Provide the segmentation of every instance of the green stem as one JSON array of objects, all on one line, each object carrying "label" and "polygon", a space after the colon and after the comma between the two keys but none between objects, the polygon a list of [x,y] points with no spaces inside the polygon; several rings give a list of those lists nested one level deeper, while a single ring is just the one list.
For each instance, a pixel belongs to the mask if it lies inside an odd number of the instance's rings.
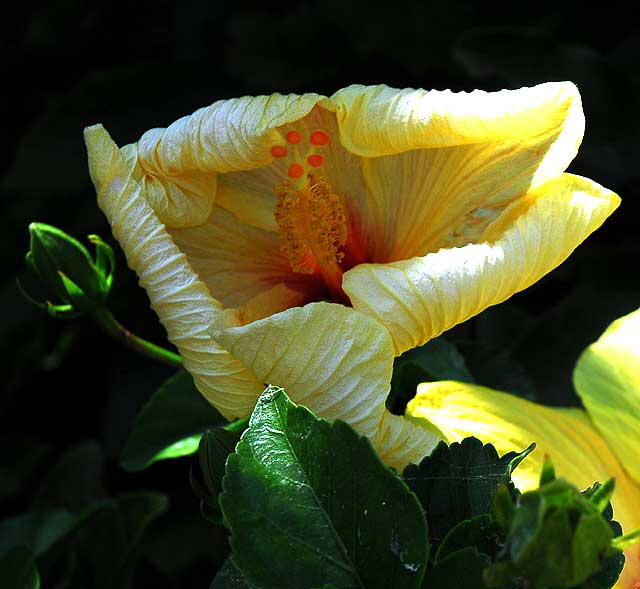
[{"label": "green stem", "polygon": [[106,307],[99,307],[90,314],[102,329],[109,335],[127,347],[143,355],[166,364],[174,368],[178,368],[182,367],[182,360],[180,356],[166,349],[145,340],[132,333],[120,324]]}]

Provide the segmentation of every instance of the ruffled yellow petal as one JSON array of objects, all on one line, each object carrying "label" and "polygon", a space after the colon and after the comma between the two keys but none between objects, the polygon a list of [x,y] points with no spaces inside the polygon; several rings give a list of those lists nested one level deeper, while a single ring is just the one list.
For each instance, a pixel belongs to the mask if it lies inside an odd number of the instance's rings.
[{"label": "ruffled yellow petal", "polygon": [[495,142],[527,141],[534,137],[557,135],[556,141],[544,156],[537,175],[543,181],[564,171],[577,152],[584,130],[584,119],[579,92],[571,82],[554,82],[516,90],[460,92],[404,89],[400,90],[381,85],[368,86],[353,85],[337,92],[330,98],[335,105],[344,145],[351,152],[364,157],[373,157],[393,154],[415,149]]},{"label": "ruffled yellow petal", "polygon": [[[449,442],[458,441],[468,436],[474,436],[486,443],[492,443],[501,454],[514,450],[522,450],[535,441],[538,447],[514,470],[513,479],[520,490],[529,490],[538,486],[539,475],[545,455],[551,456],[558,475],[564,477],[579,487],[585,488],[597,481],[602,482],[613,476],[617,482],[612,501],[615,519],[622,525],[624,533],[640,528],[640,488],[627,474],[608,445],[586,413],[579,409],[561,409],[545,407],[510,395],[479,386],[455,382],[436,382],[419,384],[417,396],[407,405],[407,417],[430,428],[435,426],[441,430]],[[636,589],[640,578],[640,547],[634,546],[625,551],[626,564],[616,587],[623,589]]]},{"label": "ruffled yellow petal", "polygon": [[515,91],[459,93],[417,90],[397,90],[382,86],[352,86],[333,95],[343,142],[348,149],[362,156],[363,171],[368,190],[366,212],[368,229],[374,234],[370,262],[390,262],[476,241],[486,226],[510,203],[531,188],[560,175],[576,154],[584,128],[580,97],[572,83],[552,83]]},{"label": "ruffled yellow petal", "polygon": [[613,322],[599,339],[585,350],[578,361],[574,374],[574,385],[592,419],[629,474],[640,484],[640,309]]},{"label": "ruffled yellow petal", "polygon": [[584,178],[566,174],[531,191],[507,208],[498,219],[488,226],[481,238],[484,242],[440,251],[418,258],[386,264],[362,264],[344,274],[343,286],[355,309],[374,317],[388,328],[393,338],[396,354],[421,345],[451,327],[477,314],[487,307],[501,302],[532,284],[561,263],[591,232],[598,228],[619,204],[619,197],[610,191]]},{"label": "ruffled yellow petal", "polygon": [[187,369],[193,376],[199,390],[228,418],[246,415],[264,386],[239,361],[209,338],[207,328],[221,307],[212,297],[175,244],[143,196],[141,186],[133,177],[135,162],[130,149],[121,152],[102,127],[98,125],[86,129],[85,133],[91,176],[97,191],[99,204],[111,224],[113,233],[126,255],[129,266],[137,272],[141,286],[145,289],[153,307],[167,331],[169,339],[178,348]]},{"label": "ruffled yellow petal", "polygon": [[[244,326],[237,326],[237,315],[231,309],[217,316],[211,328],[212,337],[237,358],[263,382],[284,387],[293,400],[306,406],[323,418],[345,420],[361,434],[369,437],[388,463],[401,467],[409,460],[418,460],[430,451],[436,439],[434,435],[420,430],[400,417],[387,415],[384,404],[389,390],[393,360],[393,350],[388,332],[374,320],[341,305],[326,303],[313,303],[300,308],[294,308]],[[416,431],[416,440],[410,440],[410,431]]]},{"label": "ruffled yellow petal", "polygon": [[284,387],[291,399],[308,407],[319,415],[328,419],[343,419],[358,429],[362,434],[370,435],[377,430],[390,384],[393,356],[390,338],[386,330],[370,318],[338,304],[313,303],[302,307],[294,308],[243,326],[235,325],[235,314],[228,310],[217,316],[211,327],[212,337],[251,370],[261,382]]},{"label": "ruffled yellow petal", "polygon": [[161,221],[169,227],[188,227],[204,222],[211,211],[216,192],[216,174],[265,166],[273,159],[269,149],[281,139],[277,127],[302,118],[319,103],[330,109],[333,105],[325,98],[317,94],[287,95],[274,94],[270,96],[246,97],[219,101],[175,122],[165,129],[152,129],[143,135],[138,144],[139,165],[142,175],[140,179],[147,198]]}]

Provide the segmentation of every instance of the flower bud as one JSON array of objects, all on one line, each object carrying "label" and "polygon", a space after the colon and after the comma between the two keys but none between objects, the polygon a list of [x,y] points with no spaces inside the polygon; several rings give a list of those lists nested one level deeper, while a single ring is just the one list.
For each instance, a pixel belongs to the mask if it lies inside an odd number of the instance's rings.
[{"label": "flower bud", "polygon": [[112,283],[115,260],[112,248],[95,235],[90,235],[89,239],[96,247],[95,261],[88,251],[79,241],[55,227],[41,223],[31,223],[29,227],[30,237],[30,249],[26,256],[27,265],[37,276],[54,302],[47,300],[46,304],[36,303],[47,308],[48,312],[55,317],[70,318],[92,310],[105,302]]}]

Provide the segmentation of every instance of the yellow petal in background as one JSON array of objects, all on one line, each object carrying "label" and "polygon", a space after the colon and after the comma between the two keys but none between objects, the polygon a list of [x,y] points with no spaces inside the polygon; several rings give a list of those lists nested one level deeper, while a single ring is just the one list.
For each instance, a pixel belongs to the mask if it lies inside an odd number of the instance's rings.
[{"label": "yellow petal in background", "polygon": [[178,348],[187,369],[193,376],[199,390],[228,418],[246,415],[264,386],[240,362],[219,346],[208,337],[207,329],[216,314],[220,312],[220,304],[214,299],[187,262],[185,255],[179,250],[143,196],[141,186],[133,177],[134,160],[122,153],[100,125],[85,130],[91,176],[97,191],[99,204],[111,224],[113,233],[125,253],[129,266],[136,271],[141,285],[146,291],[152,306],[166,330],[170,341]]},{"label": "yellow petal in background", "polygon": [[566,174],[531,191],[523,198],[513,203],[485,231],[481,243],[443,250],[413,259],[385,264],[362,264],[345,273],[343,285],[355,309],[374,317],[388,328],[393,338],[396,354],[421,345],[453,326],[506,299],[529,286],[560,264],[588,235],[600,226],[619,204],[619,196],[587,179]]},{"label": "yellow petal in background", "polygon": [[[546,407],[503,393],[479,386],[455,382],[435,382],[419,384],[417,396],[407,405],[407,416],[417,424],[439,428],[449,442],[459,441],[468,436],[474,436],[486,443],[492,443],[501,455],[512,450],[522,450],[535,440],[537,447],[514,471],[512,478],[521,491],[536,488],[544,458],[547,454],[552,459],[558,475],[565,478],[581,489],[614,477],[616,486],[612,501],[614,517],[622,526],[624,534],[640,528],[640,488],[628,475],[607,443],[586,413],[580,409],[562,409]],[[635,545],[625,551],[626,563],[616,587],[622,589],[636,589],[640,580],[640,547]]]},{"label": "yellow petal in background", "polygon": [[600,338],[583,352],[574,370],[574,385],[592,419],[631,476],[640,484],[640,309],[613,322]]},{"label": "yellow petal in background", "polygon": [[546,454],[552,459],[558,475],[564,477],[582,489],[615,476],[616,488],[612,501],[616,518],[627,532],[640,527],[640,489],[627,475],[604,439],[583,410],[550,408],[480,386],[449,381],[420,384],[415,398],[407,405],[407,417],[419,424],[425,419],[427,426],[439,428],[449,442],[459,441],[468,436],[474,436],[486,443],[492,443],[501,455],[512,450],[524,450],[532,441],[537,444],[536,450],[525,459],[514,472],[513,480],[522,491],[538,487],[540,471]]}]

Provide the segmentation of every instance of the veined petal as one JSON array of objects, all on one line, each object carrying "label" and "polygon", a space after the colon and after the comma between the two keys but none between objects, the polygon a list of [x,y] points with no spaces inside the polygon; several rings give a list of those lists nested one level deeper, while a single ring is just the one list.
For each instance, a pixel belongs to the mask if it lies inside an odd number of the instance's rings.
[{"label": "veined petal", "polygon": [[574,372],[574,385],[592,419],[631,477],[640,485],[640,308],[634,312],[614,321],[597,341],[586,349],[579,359]]},{"label": "veined petal", "polygon": [[372,437],[379,428],[390,383],[393,359],[392,345],[388,332],[374,320],[341,305],[321,302],[291,309],[243,326],[236,325],[237,316],[231,309],[216,316],[211,328],[212,337],[251,370],[261,382],[284,387],[290,397],[327,419],[342,419],[354,427],[359,433]]},{"label": "veined petal", "polygon": [[423,424],[416,425],[404,417],[392,414],[386,409],[378,429],[372,440],[372,444],[376,450],[381,460],[386,464],[395,468],[400,471],[409,463],[418,464],[426,455],[430,454],[437,445],[444,438],[437,429],[430,430]]},{"label": "veined petal", "polygon": [[291,272],[288,260],[280,251],[281,243],[278,234],[243,223],[224,208],[216,206],[206,223],[193,227],[168,230],[177,246],[186,256],[192,268],[209,289],[210,293],[226,307],[240,307],[255,297],[281,283],[285,282],[290,287],[304,292],[313,288],[315,282],[306,275],[297,275]]},{"label": "veined petal", "polygon": [[382,85],[374,86],[352,85],[335,93],[330,99],[335,105],[344,145],[351,152],[364,157],[373,157],[398,153],[413,149],[452,146],[466,144],[523,140],[546,135],[557,135],[557,142],[544,155],[540,170],[541,178],[553,177],[564,170],[577,152],[584,130],[584,119],[579,92],[571,82],[551,82],[528,88],[490,92],[476,90],[472,92],[431,91],[407,89],[399,90]]},{"label": "veined petal", "polygon": [[[407,417],[417,423],[426,422],[427,427],[435,426],[443,432],[448,442],[458,441],[468,436],[474,436],[486,443],[492,443],[501,454],[514,450],[522,450],[535,441],[538,447],[513,472],[513,480],[522,491],[537,487],[541,468],[546,454],[552,459],[558,475],[566,478],[580,488],[585,488],[597,481],[602,482],[613,476],[617,482],[613,498],[614,516],[621,524],[626,533],[640,527],[640,489],[625,472],[604,439],[583,410],[549,408],[503,393],[475,385],[455,382],[436,382],[419,384],[417,396],[407,405]],[[637,550],[629,555],[637,560]],[[630,563],[630,574],[634,564]]]},{"label": "veined petal", "polygon": [[619,204],[619,196],[585,178],[565,174],[559,178],[530,191],[507,208],[498,219],[488,226],[482,238],[484,243],[470,244],[464,247],[441,250],[418,258],[386,264],[365,264],[355,267],[344,275],[343,286],[355,309],[374,317],[388,328],[393,338],[396,354],[421,345],[451,327],[502,301],[531,285],[562,262],[590,233],[600,226]]},{"label": "veined petal", "polygon": [[[343,204],[349,209],[350,217],[358,216],[356,223],[362,215],[366,214],[365,184],[362,175],[360,159],[347,151],[340,142],[340,134],[335,113],[320,106],[317,106],[302,118],[278,128],[278,131],[286,136],[287,131],[294,131],[300,134],[300,145],[290,145],[283,141],[278,145],[287,149],[287,157],[274,158],[268,165],[250,170],[227,173],[220,176],[216,198],[216,203],[232,212],[243,222],[266,230],[277,231],[277,225],[274,215],[276,196],[275,188],[288,178],[288,168],[292,162],[305,165],[305,158],[312,154],[320,155],[323,161],[322,165],[312,170],[331,184],[332,189],[343,199]],[[320,130],[325,133],[328,140],[326,144],[318,146],[309,143],[313,133]]]},{"label": "veined petal", "polygon": [[126,255],[129,266],[137,272],[141,286],[145,289],[153,307],[167,331],[169,340],[177,346],[187,369],[193,376],[198,389],[228,418],[247,415],[263,386],[240,362],[211,340],[206,329],[221,307],[197,276],[142,194],[141,186],[133,177],[135,159],[128,150],[121,152],[101,125],[96,125],[85,130],[91,176],[97,191],[99,204],[111,224],[113,233]]},{"label": "veined petal", "polygon": [[331,109],[333,105],[325,98],[317,94],[293,95],[274,94],[270,96],[246,97],[219,101],[175,122],[165,129],[152,129],[143,135],[138,144],[138,155],[145,195],[161,221],[169,227],[186,227],[198,225],[208,217],[215,198],[217,173],[251,169],[264,166],[274,159],[269,150],[281,137],[277,127],[302,118],[319,102]]}]

